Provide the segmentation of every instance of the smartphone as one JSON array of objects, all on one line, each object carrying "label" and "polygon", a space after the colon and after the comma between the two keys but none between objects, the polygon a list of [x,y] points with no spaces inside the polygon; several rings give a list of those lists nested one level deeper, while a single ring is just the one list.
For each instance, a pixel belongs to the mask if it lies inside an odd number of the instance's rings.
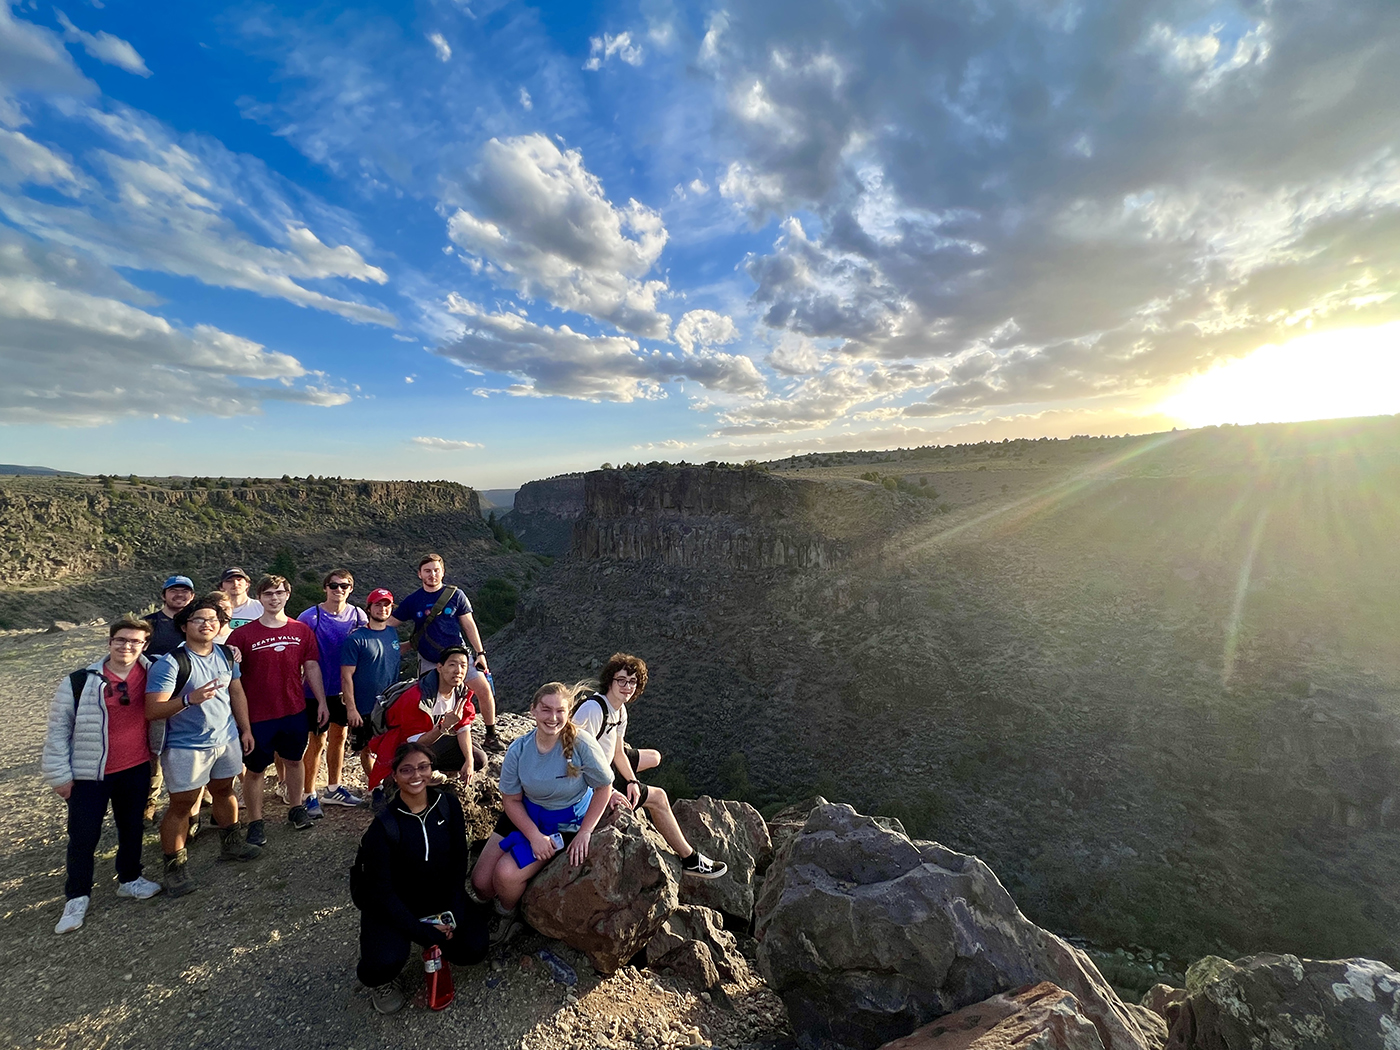
[{"label": "smartphone", "polygon": [[449,910],[438,914],[425,917],[419,921],[434,925],[442,925],[454,929],[456,928],[457,924],[454,914]]},{"label": "smartphone", "polygon": [[562,850],[564,847],[564,841],[562,835],[556,831],[549,838],[557,850]]}]

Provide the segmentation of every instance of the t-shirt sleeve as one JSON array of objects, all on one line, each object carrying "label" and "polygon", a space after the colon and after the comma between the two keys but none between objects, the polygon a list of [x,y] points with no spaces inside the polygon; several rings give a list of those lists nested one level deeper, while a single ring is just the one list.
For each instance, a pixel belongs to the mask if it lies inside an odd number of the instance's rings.
[{"label": "t-shirt sleeve", "polygon": [[409,623],[413,621],[416,615],[417,610],[413,602],[413,595],[409,595],[398,604],[393,610],[392,617],[402,623]]},{"label": "t-shirt sleeve", "polygon": [[523,786],[519,773],[519,767],[521,747],[514,741],[507,751],[503,760],[499,788],[502,794],[523,794]]},{"label": "t-shirt sleeve", "polygon": [[454,610],[451,614],[454,618],[463,615],[472,613],[473,609],[470,601],[464,591],[458,589],[452,603]]},{"label": "t-shirt sleeve", "polygon": [[612,783],[613,779],[600,745],[593,737],[581,734],[576,738],[574,750],[574,762],[580,769],[585,782],[596,789]]},{"label": "t-shirt sleeve", "polygon": [[303,659],[303,663],[314,661],[319,661],[320,656],[318,640],[315,631],[303,623],[304,631],[303,643],[305,647],[305,651]]},{"label": "t-shirt sleeve", "polygon": [[596,738],[601,729],[603,722],[603,714],[599,704],[588,698],[581,704],[573,716],[573,723],[590,736]]},{"label": "t-shirt sleeve", "polygon": [[310,626],[314,625],[315,617],[315,613],[316,605],[309,607],[296,617],[297,621]]},{"label": "t-shirt sleeve", "polygon": [[241,667],[239,663],[230,659],[228,662],[230,669],[230,681],[235,680],[242,677]]},{"label": "t-shirt sleeve", "polygon": [[170,693],[173,689],[177,674],[177,668],[173,660],[168,656],[163,656],[150,667],[147,676],[146,689],[147,693]]}]

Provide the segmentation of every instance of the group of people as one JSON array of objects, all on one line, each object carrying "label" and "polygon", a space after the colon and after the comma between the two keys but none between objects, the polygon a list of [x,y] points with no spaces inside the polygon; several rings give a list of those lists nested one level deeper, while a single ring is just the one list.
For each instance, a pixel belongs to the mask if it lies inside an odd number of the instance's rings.
[{"label": "group of people", "polygon": [[[472,963],[519,930],[518,905],[529,879],[560,850],[577,866],[588,858],[593,831],[612,806],[644,810],[681,861],[682,873],[702,880],[722,877],[727,866],[697,851],[682,833],[665,792],[636,776],[660,764],[661,753],[626,743],[627,708],[647,687],[646,663],[622,652],[606,661],[596,687],[552,682],[538,688],[529,707],[536,727],[505,747],[497,731],[489,664],[467,595],[445,582],[443,557],[428,553],[417,565],[421,587],[398,603],[385,587],[371,590],[362,609],[350,603],[354,574],[334,568],[322,579],[326,598],[291,620],[285,612],[292,585],[278,574],[256,580],[237,566],[223,572],[219,590],[199,598],[189,576],[173,575],[164,582],[161,607],[143,619],[124,615],[109,626],[108,654],[60,681],[52,701],[41,763],[42,778],[68,805],[66,904],[54,932],[66,934],[83,926],[94,883],[94,854],[109,805],[117,832],[118,897],[180,896],[195,890],[186,851],[207,800],[220,841],[220,860],[251,861],[268,847],[264,814],[265,774],[274,765],[291,828],[309,830],[326,805],[364,805],[342,781],[345,746],[359,755],[376,814],[362,840],[351,882],[362,913],[358,975],[381,1013],[403,1006],[396,979],[414,944],[440,947],[448,962]],[[447,777],[469,778],[486,764],[486,752],[504,752],[500,788],[505,811],[470,871],[465,819],[455,795],[441,786]],[[159,831],[165,866],[159,883],[143,876],[142,827],[154,818],[162,786],[169,798]],[[328,784],[315,791],[323,750]],[[479,714],[483,732],[478,746],[471,735]]]}]

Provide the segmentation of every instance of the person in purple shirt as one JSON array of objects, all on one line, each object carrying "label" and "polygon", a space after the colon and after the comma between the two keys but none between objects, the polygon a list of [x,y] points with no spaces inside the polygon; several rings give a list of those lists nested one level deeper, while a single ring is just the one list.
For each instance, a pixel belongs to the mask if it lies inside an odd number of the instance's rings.
[{"label": "person in purple shirt", "polygon": [[[336,568],[327,573],[323,580],[326,599],[302,612],[297,619],[312,628],[316,635],[323,682],[327,684],[326,704],[329,711],[329,724],[323,728],[317,722],[317,703],[308,690],[307,717],[310,740],[304,762],[305,807],[312,817],[323,817],[322,805],[359,806],[363,801],[341,783],[348,717],[342,694],[328,692],[341,681],[340,658],[343,643],[352,631],[368,623],[365,611],[348,603],[355,578],[348,569]],[[326,760],[328,785],[318,797],[315,787],[323,747],[327,749]]]}]

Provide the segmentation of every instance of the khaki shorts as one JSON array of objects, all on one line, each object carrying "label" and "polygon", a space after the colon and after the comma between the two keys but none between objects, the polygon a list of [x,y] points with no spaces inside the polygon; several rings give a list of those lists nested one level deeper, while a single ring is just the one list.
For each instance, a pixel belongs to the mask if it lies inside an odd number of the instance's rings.
[{"label": "khaki shorts", "polygon": [[204,787],[212,780],[228,779],[238,775],[243,770],[243,757],[240,743],[234,742],[220,747],[207,749],[181,748],[172,747],[161,753],[160,762],[165,780],[166,789],[171,795]]}]

